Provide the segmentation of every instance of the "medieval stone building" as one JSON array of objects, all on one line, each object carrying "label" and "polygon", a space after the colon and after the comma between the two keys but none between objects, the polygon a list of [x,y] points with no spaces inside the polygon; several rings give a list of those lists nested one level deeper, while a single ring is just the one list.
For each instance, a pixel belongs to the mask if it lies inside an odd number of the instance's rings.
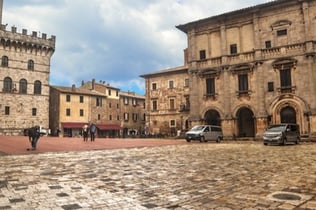
[{"label": "medieval stone building", "polygon": [[[213,124],[222,126],[225,138],[242,137],[260,137],[265,129],[269,124],[290,122],[299,124],[302,135],[314,135],[316,131],[316,87],[315,83],[316,75],[316,0],[277,0],[255,6],[207,18],[177,26],[182,31],[187,34],[188,52],[187,60],[189,84],[189,96],[190,110],[186,120],[190,127],[197,124]],[[146,77],[146,98],[153,101],[155,97],[148,83],[152,77]],[[153,111],[152,105],[147,110],[150,117],[158,111]],[[167,80],[161,77],[161,81]]]},{"label": "medieval stone building", "polygon": [[[12,27],[10,31],[6,29],[6,25],[1,24],[0,31],[0,88],[0,135],[15,135],[22,134],[24,129],[35,125],[41,125],[48,128],[49,121],[48,117],[49,107],[49,85],[50,65],[51,57],[55,50],[55,35],[48,38],[46,34],[42,33],[40,38],[34,30],[30,35],[26,29],[22,29],[22,33],[19,33],[16,27]],[[2,21],[2,8],[3,0],[0,0],[0,6],[1,10],[0,19]]]}]

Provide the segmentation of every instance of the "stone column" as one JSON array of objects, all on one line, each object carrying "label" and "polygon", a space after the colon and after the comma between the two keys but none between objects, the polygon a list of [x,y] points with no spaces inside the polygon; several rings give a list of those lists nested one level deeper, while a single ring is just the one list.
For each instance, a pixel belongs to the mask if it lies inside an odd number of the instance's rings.
[{"label": "stone column", "polygon": [[256,77],[256,88],[255,92],[256,100],[256,107],[257,113],[255,113],[256,121],[256,137],[261,137],[264,131],[267,126],[267,114],[265,106],[265,91],[266,86],[264,78],[265,78],[263,67],[261,61],[256,64],[255,72],[254,73]]},{"label": "stone column", "polygon": [[3,0],[0,0],[0,25],[2,25],[2,20],[3,6]]}]

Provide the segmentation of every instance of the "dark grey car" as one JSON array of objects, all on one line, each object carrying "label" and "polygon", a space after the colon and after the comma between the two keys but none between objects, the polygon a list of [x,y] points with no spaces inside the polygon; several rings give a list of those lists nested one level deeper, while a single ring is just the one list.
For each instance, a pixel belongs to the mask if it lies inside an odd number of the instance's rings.
[{"label": "dark grey car", "polygon": [[300,141],[300,132],[299,125],[295,124],[288,124],[284,123],[282,124],[278,124],[270,125],[263,134],[263,141],[264,145],[271,144],[277,144],[284,145],[290,142],[298,144]]}]

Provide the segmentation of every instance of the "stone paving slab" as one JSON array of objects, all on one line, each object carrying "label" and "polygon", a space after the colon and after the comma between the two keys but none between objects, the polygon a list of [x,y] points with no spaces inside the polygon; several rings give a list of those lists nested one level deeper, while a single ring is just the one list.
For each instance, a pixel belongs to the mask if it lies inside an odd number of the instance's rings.
[{"label": "stone paving slab", "polygon": [[303,143],[299,145],[277,146],[265,146],[258,142],[224,143],[219,144],[211,143],[186,144],[182,145],[89,151],[80,151],[23,155],[0,156],[0,209],[37,209],[72,210],[79,209],[140,210],[152,209],[156,210],[183,209],[214,209],[218,210],[241,209],[316,209],[316,144],[310,143]]}]

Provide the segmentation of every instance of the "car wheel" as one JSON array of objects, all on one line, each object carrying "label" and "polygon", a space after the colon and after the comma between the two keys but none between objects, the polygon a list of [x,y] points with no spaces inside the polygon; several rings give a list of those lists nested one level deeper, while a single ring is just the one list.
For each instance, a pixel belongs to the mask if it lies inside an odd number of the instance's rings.
[{"label": "car wheel", "polygon": [[220,136],[218,136],[216,142],[220,143],[222,139]]},{"label": "car wheel", "polygon": [[263,144],[266,146],[269,144],[265,142]]},{"label": "car wheel", "polygon": [[281,144],[284,146],[284,144],[285,146],[287,141],[286,138],[284,137]]},{"label": "car wheel", "polygon": [[200,137],[200,142],[204,142],[205,141],[205,137],[203,136]]},{"label": "car wheel", "polygon": [[297,138],[295,142],[295,144],[299,144],[300,140],[300,138]]},{"label": "car wheel", "polygon": [[191,140],[190,139],[186,139],[187,142],[191,142]]}]

